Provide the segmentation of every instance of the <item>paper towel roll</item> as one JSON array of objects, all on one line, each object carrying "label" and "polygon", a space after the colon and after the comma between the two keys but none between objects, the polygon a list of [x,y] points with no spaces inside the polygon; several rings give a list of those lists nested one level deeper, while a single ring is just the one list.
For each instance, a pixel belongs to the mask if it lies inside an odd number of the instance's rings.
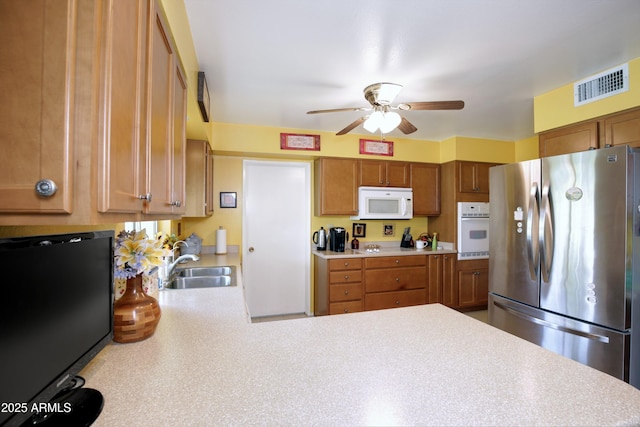
[{"label": "paper towel roll", "polygon": [[218,254],[225,254],[227,253],[226,230],[222,228],[222,226],[220,226],[220,227],[216,232],[216,249],[215,253]]}]

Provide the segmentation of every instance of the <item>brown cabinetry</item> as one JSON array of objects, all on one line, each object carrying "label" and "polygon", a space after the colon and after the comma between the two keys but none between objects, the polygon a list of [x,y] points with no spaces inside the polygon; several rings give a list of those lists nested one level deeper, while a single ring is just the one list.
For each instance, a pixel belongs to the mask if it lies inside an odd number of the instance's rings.
[{"label": "brown cabinetry", "polygon": [[314,315],[339,314],[361,311],[363,310],[363,298],[362,267],[363,263],[361,258],[351,258],[329,259],[315,257],[316,263],[315,269],[314,310]]},{"label": "brown cabinetry", "polygon": [[322,158],[315,161],[315,215],[358,215],[358,186],[379,186],[408,187],[413,188],[414,204],[414,216],[438,215],[440,211],[440,165],[425,163],[411,163],[390,161],[364,160],[333,158]]},{"label": "brown cabinetry", "polygon": [[427,257],[428,261],[428,280],[427,303],[441,303],[451,305],[446,303],[446,299],[450,288],[455,281],[456,274],[455,267],[456,254],[439,254],[437,255],[430,255]]},{"label": "brown cabinetry", "polygon": [[458,299],[456,308],[466,309],[469,308],[486,307],[488,300],[488,260],[469,260],[467,261],[460,261],[457,263],[458,281],[457,285],[458,291]]},{"label": "brown cabinetry", "polygon": [[198,140],[188,140],[186,154],[186,187],[187,188],[185,217],[206,217],[212,215],[214,210],[213,181],[213,155],[208,141]]},{"label": "brown cabinetry", "polygon": [[409,163],[401,162],[378,160],[360,160],[360,169],[359,186],[378,186],[401,187],[409,187],[410,180],[409,167]]},{"label": "brown cabinetry", "polygon": [[545,157],[619,145],[630,145],[636,147],[640,146],[640,108],[634,109],[608,115],[556,129],[539,133],[539,157]]},{"label": "brown cabinetry", "polygon": [[625,145],[629,145],[635,147],[640,147],[640,109],[630,111],[621,113],[606,117],[601,121],[604,132],[604,138],[606,146]]},{"label": "brown cabinetry", "polygon": [[[0,68],[0,83],[3,94],[0,113],[0,134],[5,141],[21,141],[6,146],[0,189],[0,224],[33,225],[91,224],[146,219],[175,218],[184,211],[184,142],[186,131],[186,81],[158,1],[142,0],[122,2],[111,0],[102,2],[65,2],[54,6],[47,2],[23,2],[2,2],[0,14],[2,56],[9,66]],[[39,187],[42,191],[57,187],[50,195],[36,193],[35,186],[43,180]],[[41,215],[59,212],[66,215]],[[160,215],[143,217],[143,213]]]},{"label": "brown cabinetry", "polygon": [[440,214],[440,165],[425,163],[410,163],[410,181],[409,185],[413,190],[413,202],[414,216],[427,216]]},{"label": "brown cabinetry", "polygon": [[[481,195],[482,198],[488,201],[489,189],[489,168],[496,165],[492,163],[489,163],[462,161],[458,161],[456,164],[458,177],[457,178],[458,185],[457,190],[461,197],[464,198],[466,194]],[[471,201],[480,201],[478,200],[468,200]]]},{"label": "brown cabinetry", "polygon": [[358,211],[358,198],[357,193],[358,189],[359,165],[357,160],[353,159],[329,158],[322,158],[315,161],[314,167],[315,173],[315,213],[317,216],[322,215],[356,215]]},{"label": "brown cabinetry", "polygon": [[427,266],[426,256],[420,256],[377,257],[365,258],[365,287],[364,306],[365,310],[371,310],[426,304]]}]

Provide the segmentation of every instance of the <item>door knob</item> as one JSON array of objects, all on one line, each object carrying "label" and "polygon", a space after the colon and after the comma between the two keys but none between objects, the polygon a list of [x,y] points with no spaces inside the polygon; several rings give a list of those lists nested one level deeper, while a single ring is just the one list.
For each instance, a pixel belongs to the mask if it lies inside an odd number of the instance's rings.
[{"label": "door knob", "polygon": [[253,248],[255,247],[249,247],[248,250],[250,253],[253,253],[255,249]]}]

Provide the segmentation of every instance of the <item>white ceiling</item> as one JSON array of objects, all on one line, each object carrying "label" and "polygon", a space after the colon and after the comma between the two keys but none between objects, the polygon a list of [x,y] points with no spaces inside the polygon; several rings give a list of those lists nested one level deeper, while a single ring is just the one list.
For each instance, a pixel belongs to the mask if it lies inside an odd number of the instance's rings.
[{"label": "white ceiling", "polygon": [[[184,0],[200,67],[206,74],[210,94],[212,121],[336,132],[363,115],[361,111],[307,115],[308,110],[369,106],[361,91],[371,83],[389,81],[405,86],[395,102],[464,100],[466,104],[462,111],[410,111],[401,113],[419,129],[410,138],[440,141],[451,136],[465,136],[503,140],[516,140],[533,136],[533,97],[539,95],[640,56],[640,0],[188,0]],[[351,133],[367,134],[360,126]],[[397,129],[389,135],[403,136]]]}]

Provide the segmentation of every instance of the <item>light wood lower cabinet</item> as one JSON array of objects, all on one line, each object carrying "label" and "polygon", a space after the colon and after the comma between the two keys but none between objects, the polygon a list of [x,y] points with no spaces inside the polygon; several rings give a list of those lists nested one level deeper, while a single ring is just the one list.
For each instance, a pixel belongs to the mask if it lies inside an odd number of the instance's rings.
[{"label": "light wood lower cabinet", "polygon": [[451,280],[443,282],[443,304],[452,308],[465,310],[470,309],[479,309],[486,308],[488,301],[488,259],[477,260],[453,261],[456,265],[450,264],[449,268],[451,271]]},{"label": "light wood lower cabinet", "polygon": [[362,311],[363,307],[362,258],[344,258],[328,260],[320,257],[315,257],[315,262],[314,315],[341,314]]},{"label": "light wood lower cabinet", "polygon": [[443,281],[450,281],[454,274],[451,268],[455,268],[455,255],[447,254],[390,256],[377,256],[358,258],[327,259],[315,256],[315,315],[336,314],[366,310],[374,310],[442,302]]},{"label": "light wood lower cabinet", "polygon": [[426,297],[427,277],[427,255],[418,256],[378,257],[365,258],[364,264],[365,268],[365,291],[364,304],[365,310],[375,310],[424,304],[428,301]]}]

